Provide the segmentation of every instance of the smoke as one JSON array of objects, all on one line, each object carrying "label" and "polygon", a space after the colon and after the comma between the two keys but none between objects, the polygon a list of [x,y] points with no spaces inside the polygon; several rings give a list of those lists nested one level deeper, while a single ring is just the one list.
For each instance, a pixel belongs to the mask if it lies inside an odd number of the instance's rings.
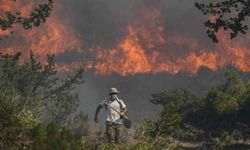
[{"label": "smoke", "polygon": [[[108,97],[109,87],[116,87],[120,91],[119,96],[120,99],[124,100],[128,108],[128,115],[135,125],[136,124],[143,119],[148,118],[153,119],[157,119],[159,113],[162,109],[162,106],[155,105],[150,102],[151,94],[156,91],[163,90],[171,90],[180,88],[184,88],[194,93],[195,95],[200,96],[204,94],[211,86],[217,85],[226,81],[223,75],[224,70],[217,71],[215,72],[202,66],[196,75],[191,76],[186,73],[179,73],[174,75],[169,73],[149,74],[145,74],[129,75],[125,77],[118,74],[113,74],[109,76],[94,75],[90,72],[85,72],[85,78],[86,82],[77,89],[77,90],[80,95],[81,101],[80,110],[87,112],[91,123],[93,120],[95,109],[102,100]],[[101,125],[105,120],[105,112],[103,109],[100,114]],[[245,74],[245,76],[249,76],[249,74]]]},{"label": "smoke", "polygon": [[[221,74],[215,70],[231,65],[245,72],[250,72],[250,63],[247,59],[250,57],[249,44],[249,34],[239,37],[235,40],[231,41],[226,33],[220,31],[218,35],[220,43],[215,45],[206,35],[203,23],[206,19],[194,6],[194,0],[185,1],[183,0],[111,0],[61,0],[56,2],[53,13],[46,23],[39,27],[26,31],[22,30],[20,27],[16,27],[13,35],[6,37],[10,32],[0,32],[0,37],[4,38],[0,42],[0,51],[6,53],[13,53],[19,51],[23,52],[23,59],[27,58],[30,49],[39,59],[39,61],[44,62],[47,54],[57,54],[57,69],[61,72],[67,72],[72,71],[81,66],[85,67],[86,73],[86,83],[79,87],[78,91],[80,95],[83,110],[93,114],[94,108],[106,95],[107,90],[111,87],[117,87],[121,92],[121,96],[128,104],[133,121],[143,117],[154,117],[159,111],[159,107],[155,107],[149,103],[150,93],[157,89],[164,89],[185,88],[190,89],[198,94],[204,92],[209,86],[220,83]],[[23,14],[27,14],[36,4],[31,1],[26,1],[22,0],[15,3],[7,0],[2,0],[0,8],[0,16],[5,11],[11,11],[20,10]]]},{"label": "smoke", "polygon": [[[17,27],[15,35],[1,41],[0,50],[3,52],[12,53],[18,51],[23,51],[25,57],[31,49],[41,62],[45,62],[46,54],[56,54],[60,63],[57,68],[61,71],[71,71],[80,66],[84,66],[87,69],[103,75],[109,75],[113,73],[117,73],[125,76],[130,74],[145,73],[158,73],[163,72],[176,73],[184,71],[193,74],[197,73],[200,67],[204,66],[214,70],[228,65],[232,65],[246,72],[250,71],[250,63],[246,60],[250,54],[248,41],[249,35],[237,39],[232,43],[226,33],[221,30],[218,35],[221,42],[217,44],[212,43],[205,34],[205,29],[202,23],[205,19],[203,15],[194,7],[194,1],[166,1],[160,0],[156,2],[151,0],[119,1],[112,0],[112,1],[97,0],[69,1],[64,0],[62,1],[57,1],[52,15],[46,23],[39,28],[35,28],[29,31],[24,31]],[[30,2],[18,1],[16,5],[20,7],[13,7],[13,11],[19,8],[23,14],[27,14],[37,3]],[[2,1],[4,11],[10,10],[14,2]],[[67,54],[73,54],[76,58],[72,60],[72,56]]]},{"label": "smoke", "polygon": [[[96,0],[88,1],[76,1],[73,5],[72,2],[64,1],[64,5],[68,6],[70,10],[75,9],[70,13],[65,13],[71,17],[71,25],[76,32],[81,35],[80,39],[85,47],[81,54],[87,59],[82,59],[73,64],[84,64],[85,68],[95,71],[97,74],[108,75],[113,73],[117,73],[125,76],[130,74],[145,73],[156,73],[163,72],[176,73],[184,71],[193,74],[197,73],[200,67],[204,66],[214,70],[228,65],[232,65],[248,73],[250,64],[246,61],[249,55],[248,47],[249,47],[248,41],[249,35],[237,39],[232,43],[226,33],[221,30],[218,35],[221,42],[220,44],[215,44],[206,36],[203,22],[206,18],[194,7],[194,1],[162,1],[160,0],[156,2],[151,0],[121,1],[108,1]],[[72,69],[72,64],[65,64],[63,68]]]}]

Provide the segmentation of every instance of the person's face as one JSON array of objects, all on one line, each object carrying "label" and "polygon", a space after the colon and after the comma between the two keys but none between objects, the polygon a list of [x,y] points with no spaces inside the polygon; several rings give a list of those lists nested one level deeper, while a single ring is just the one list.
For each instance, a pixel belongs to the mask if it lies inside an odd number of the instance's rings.
[{"label": "person's face", "polygon": [[115,94],[110,94],[110,97],[112,101],[114,101],[116,97],[115,98]]}]

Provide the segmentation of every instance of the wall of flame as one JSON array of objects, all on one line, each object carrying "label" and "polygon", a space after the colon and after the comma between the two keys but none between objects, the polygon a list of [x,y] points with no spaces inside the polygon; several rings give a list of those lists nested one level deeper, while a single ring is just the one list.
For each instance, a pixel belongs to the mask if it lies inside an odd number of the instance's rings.
[{"label": "wall of flame", "polygon": [[[200,40],[177,32],[171,35],[166,34],[167,28],[163,21],[164,20],[160,10],[154,7],[146,7],[140,10],[124,29],[126,34],[111,48],[106,48],[104,45],[91,44],[95,46],[87,47],[84,46],[90,44],[80,38],[86,35],[78,35],[71,23],[70,17],[62,19],[59,15],[64,8],[58,1],[51,17],[47,21],[47,22],[38,28],[34,28],[30,30],[24,31],[20,27],[16,26],[14,30],[14,34],[10,36],[11,30],[4,31],[0,31],[0,35],[3,39],[0,42],[0,51],[4,53],[13,53],[19,51],[23,52],[23,59],[26,59],[31,49],[42,63],[46,62],[46,54],[64,55],[65,53],[72,52],[82,55],[87,52],[91,54],[88,59],[77,59],[67,63],[57,63],[57,69],[62,72],[67,72],[72,71],[83,65],[86,70],[91,70],[101,75],[109,75],[113,73],[117,73],[124,76],[133,74],[144,73],[153,73],[166,72],[174,74],[181,72],[186,72],[194,75],[202,65],[212,70],[216,70],[223,67],[231,65],[245,72],[250,72],[250,57],[249,44],[250,35],[245,35],[234,40],[230,40],[228,35],[221,30],[218,35],[220,43],[209,47],[204,47]],[[28,15],[30,11],[37,4],[30,1],[25,3],[20,1],[13,2],[6,0],[0,1],[0,16],[5,11],[14,11],[18,10],[24,15]]]}]

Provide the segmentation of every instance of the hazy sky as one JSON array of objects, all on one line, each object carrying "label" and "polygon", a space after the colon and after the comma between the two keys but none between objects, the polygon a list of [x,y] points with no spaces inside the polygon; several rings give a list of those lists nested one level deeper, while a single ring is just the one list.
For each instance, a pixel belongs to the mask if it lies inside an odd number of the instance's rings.
[{"label": "hazy sky", "polygon": [[[216,68],[217,63],[221,66],[231,63],[243,69],[250,70],[250,64],[248,60],[250,56],[249,47],[250,49],[249,36],[244,37],[240,37],[232,41],[224,41],[219,44],[212,43],[206,34],[206,30],[203,23],[207,18],[194,7],[195,0],[75,0],[71,1],[67,0],[58,0],[55,4],[55,10],[45,25],[27,32],[17,32],[9,38],[4,39],[0,41],[0,51],[17,51],[28,52],[32,49],[38,58],[43,61],[47,53],[56,53],[58,62],[66,64],[77,61],[84,62],[91,61],[95,63],[102,63],[112,67],[116,67],[116,70],[111,70],[111,74],[105,75],[95,74],[95,69],[90,70],[86,69],[85,76],[85,83],[77,88],[81,102],[80,109],[90,115],[90,119],[93,120],[93,114],[97,105],[106,97],[110,87],[117,87],[120,91],[120,98],[124,100],[129,109],[129,117],[137,123],[140,119],[148,117],[155,118],[162,107],[149,103],[150,95],[153,91],[167,89],[186,88],[197,94],[201,94],[212,85],[220,83],[223,79],[221,71],[214,72],[204,67],[198,68],[201,66],[208,66],[211,68]],[[133,50],[133,46],[138,47],[144,50],[133,52],[143,58],[137,60],[147,60],[144,66],[148,66],[148,73],[130,73],[134,70],[144,65],[129,58],[130,54],[128,50]],[[180,68],[180,73],[174,74],[175,70],[170,70],[171,73],[161,72],[156,74],[150,72],[158,67],[158,61],[161,64],[167,63],[169,68],[173,66]],[[119,69],[123,67],[122,63],[128,63],[132,71],[124,76]],[[130,39],[127,37],[132,37],[132,42],[129,43],[132,48],[128,49],[120,47]],[[198,70],[198,74],[193,74],[183,73],[183,70]],[[155,54],[156,60],[150,60],[152,54]],[[101,50],[103,57],[97,57]],[[211,61],[206,60],[211,57]],[[241,51],[240,55],[236,52]]]},{"label": "hazy sky", "polygon": [[[101,45],[107,49],[112,48],[124,38],[127,34],[126,28],[132,21],[140,18],[140,12],[145,9],[153,8],[160,11],[160,19],[164,26],[164,33],[168,38],[177,34],[189,39],[197,39],[201,48],[212,49],[216,45],[207,37],[203,23],[207,19],[194,6],[195,0],[78,0],[72,1],[64,0],[60,2],[62,13],[60,16],[70,20],[70,23],[76,33],[80,35],[81,39],[85,45],[86,49],[95,45]],[[81,100],[81,110],[88,112],[91,120],[96,106],[102,100],[107,97],[107,93],[110,87],[117,87],[120,91],[120,98],[124,100],[128,104],[130,118],[136,122],[141,119],[149,117],[152,118],[156,117],[161,107],[149,103],[150,95],[153,91],[165,89],[186,88],[198,94],[204,93],[211,85],[217,84],[223,81],[222,72],[214,72],[205,68],[201,68],[199,72],[195,75],[191,75],[183,73],[175,74],[162,73],[156,74],[139,74],[124,76],[117,74],[104,76],[95,74],[92,72],[86,72],[85,75],[86,82],[78,88]],[[170,51],[179,55],[188,51],[187,45],[174,45],[169,45],[167,49],[162,49],[159,51]],[[60,57],[62,61],[73,60],[80,57],[80,59],[88,59],[88,56],[69,53]]]}]

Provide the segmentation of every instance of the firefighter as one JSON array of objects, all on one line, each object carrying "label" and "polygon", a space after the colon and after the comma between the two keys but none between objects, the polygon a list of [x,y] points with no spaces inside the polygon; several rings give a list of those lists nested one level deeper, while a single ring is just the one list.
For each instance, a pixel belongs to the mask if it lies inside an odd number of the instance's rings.
[{"label": "firefighter", "polygon": [[109,98],[105,100],[104,100],[97,106],[94,119],[95,122],[98,123],[98,115],[102,107],[103,109],[103,106],[106,110],[107,115],[106,124],[106,133],[108,140],[109,143],[114,143],[112,142],[119,143],[120,141],[120,131],[122,124],[122,119],[123,117],[127,112],[128,111],[126,106],[123,100],[119,99],[118,96],[119,91],[115,88],[111,88],[109,94]]}]

